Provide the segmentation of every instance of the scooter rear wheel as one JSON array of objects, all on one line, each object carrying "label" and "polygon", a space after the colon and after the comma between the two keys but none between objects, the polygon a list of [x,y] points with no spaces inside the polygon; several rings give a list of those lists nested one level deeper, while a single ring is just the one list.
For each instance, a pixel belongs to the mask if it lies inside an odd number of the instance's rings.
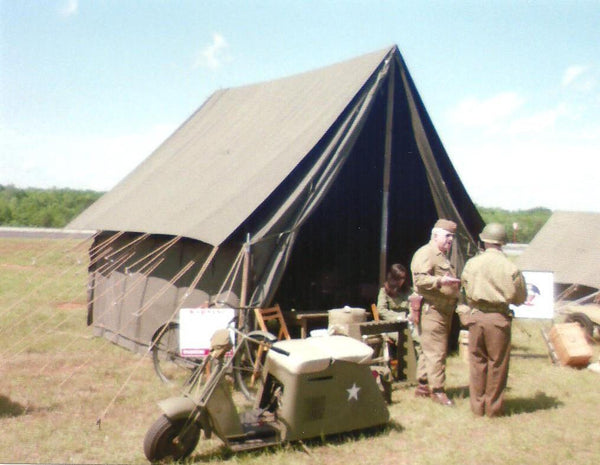
[{"label": "scooter rear wheel", "polygon": [[180,460],[190,455],[198,444],[200,433],[200,427],[196,423],[190,422],[188,418],[184,418],[172,420],[165,415],[161,415],[155,422],[147,432],[144,441],[144,454],[149,461],[155,462],[170,458],[174,460]]}]

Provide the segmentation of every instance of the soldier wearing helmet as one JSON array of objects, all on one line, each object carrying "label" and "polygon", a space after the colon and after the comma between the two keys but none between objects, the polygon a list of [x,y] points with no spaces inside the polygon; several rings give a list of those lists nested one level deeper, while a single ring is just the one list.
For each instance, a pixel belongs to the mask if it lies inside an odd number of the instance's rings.
[{"label": "soldier wearing helmet", "polygon": [[480,238],[484,245],[484,252],[468,260],[461,275],[462,288],[469,308],[463,312],[459,312],[461,321],[469,330],[469,359],[470,379],[469,388],[471,409],[476,415],[493,417],[503,414],[504,391],[507,383],[510,353],[511,325],[512,318],[508,308],[510,304],[519,305],[526,301],[527,293],[524,277],[514,264],[506,258],[502,251],[502,245],[506,244],[507,235],[503,225],[496,223],[487,224],[481,233]]},{"label": "soldier wearing helmet", "polygon": [[504,226],[498,223],[491,223],[486,225],[480,234],[480,238],[482,242],[490,244],[503,245],[507,242],[507,234]]}]

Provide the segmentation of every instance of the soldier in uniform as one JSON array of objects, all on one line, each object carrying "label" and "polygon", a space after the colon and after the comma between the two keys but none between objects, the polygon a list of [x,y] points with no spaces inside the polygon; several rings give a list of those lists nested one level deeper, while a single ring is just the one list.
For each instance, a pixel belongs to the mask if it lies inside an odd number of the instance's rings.
[{"label": "soldier in uniform", "polygon": [[504,227],[497,223],[490,223],[481,231],[480,238],[484,244],[485,251],[469,260],[465,265],[461,278],[463,291],[467,300],[468,309],[459,312],[460,320],[469,330],[469,357],[470,379],[469,388],[471,409],[476,415],[493,417],[503,414],[503,399],[509,371],[511,328],[511,315],[509,311],[509,304],[519,305],[526,301],[527,293],[526,284],[522,274],[513,263],[508,260],[502,252],[501,247],[506,241],[506,232]]},{"label": "soldier in uniform", "polygon": [[384,285],[380,289],[377,300],[377,309],[382,320],[387,321],[397,321],[399,318],[404,320],[408,315],[408,297],[410,290],[407,279],[408,272],[404,266],[400,264],[393,264],[388,271]]},{"label": "soldier in uniform", "polygon": [[419,397],[429,397],[438,403],[449,406],[454,405],[445,392],[445,373],[448,342],[452,319],[458,301],[460,280],[456,276],[455,269],[447,257],[452,245],[457,226],[455,222],[445,219],[439,219],[432,229],[430,242],[416,251],[411,262],[414,289],[422,298],[421,313],[417,325],[421,346],[417,367],[418,385],[414,394]]}]

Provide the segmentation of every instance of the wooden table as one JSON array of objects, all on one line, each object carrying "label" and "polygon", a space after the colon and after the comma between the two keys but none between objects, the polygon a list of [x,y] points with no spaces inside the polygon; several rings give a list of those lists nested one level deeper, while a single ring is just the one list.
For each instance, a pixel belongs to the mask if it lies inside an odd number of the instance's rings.
[{"label": "wooden table", "polygon": [[412,340],[409,331],[407,321],[372,321],[358,324],[361,336],[395,332],[397,332],[396,360],[397,366],[395,376],[395,380],[415,382],[416,362]]},{"label": "wooden table", "polygon": [[327,311],[303,311],[299,312],[295,311],[286,312],[286,316],[290,323],[296,326],[300,326],[300,338],[306,338],[308,334],[308,322],[315,322],[320,320],[324,320],[324,328],[327,328],[328,318],[329,315]]}]

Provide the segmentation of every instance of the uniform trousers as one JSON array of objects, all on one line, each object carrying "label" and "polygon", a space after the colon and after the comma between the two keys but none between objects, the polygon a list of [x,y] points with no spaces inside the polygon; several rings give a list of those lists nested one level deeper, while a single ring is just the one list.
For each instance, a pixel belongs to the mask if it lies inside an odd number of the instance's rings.
[{"label": "uniform trousers", "polygon": [[429,385],[432,390],[437,390],[444,389],[446,376],[445,372],[448,343],[448,337],[451,329],[452,317],[454,311],[454,307],[448,307],[446,308],[435,306],[425,302],[422,309],[419,327],[419,332],[421,349],[418,360],[417,367],[417,380],[427,380]]},{"label": "uniform trousers", "polygon": [[470,382],[469,387],[471,408],[474,414],[481,416],[486,415],[491,417],[503,414],[503,408],[504,392],[507,382],[509,367],[511,331],[511,318],[501,313],[486,313],[479,311],[474,311],[472,318],[473,324],[469,326],[469,352]]}]

